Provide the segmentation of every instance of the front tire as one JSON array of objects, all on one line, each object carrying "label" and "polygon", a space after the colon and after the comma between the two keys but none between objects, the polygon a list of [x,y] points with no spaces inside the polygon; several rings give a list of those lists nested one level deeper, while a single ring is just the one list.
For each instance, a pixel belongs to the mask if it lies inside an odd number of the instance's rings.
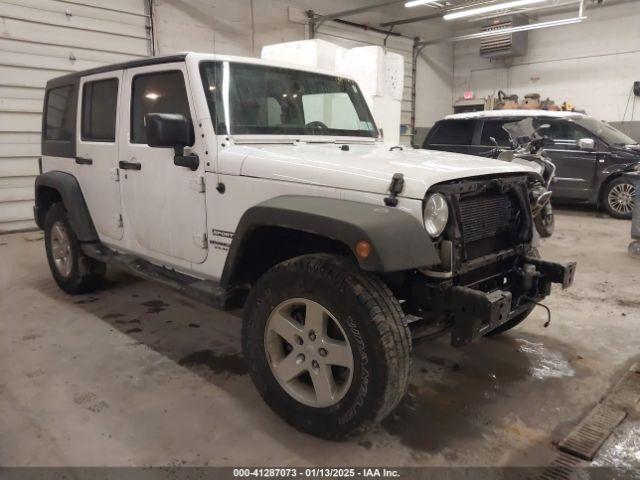
[{"label": "front tire", "polygon": [[623,178],[614,178],[604,187],[602,197],[602,204],[609,215],[615,218],[626,219],[631,219],[635,204],[636,194],[636,189],[633,183]]},{"label": "front tire", "polygon": [[331,439],[339,439],[362,430],[367,426],[381,421],[393,410],[405,393],[409,379],[411,344],[410,333],[398,301],[379,278],[361,271],[347,258],[321,254],[298,257],[275,266],[258,281],[247,300],[243,321],[243,351],[253,381],[264,400],[272,410],[297,429],[316,436]]},{"label": "front tire", "polygon": [[78,294],[91,292],[98,288],[102,283],[106,270],[105,264],[92,259],[84,254],[81,249],[80,244],[70,223],[64,206],[60,203],[55,203],[48,210],[45,219],[44,226],[45,248],[52,276],[59,287],[68,294]]}]

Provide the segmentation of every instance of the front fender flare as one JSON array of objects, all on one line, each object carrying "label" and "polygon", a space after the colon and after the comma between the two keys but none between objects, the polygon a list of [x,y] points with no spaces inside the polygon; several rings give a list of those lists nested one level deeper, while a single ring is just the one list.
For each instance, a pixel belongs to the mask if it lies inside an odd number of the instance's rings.
[{"label": "front fender flare", "polygon": [[362,269],[374,272],[390,272],[429,267],[440,263],[440,258],[434,244],[421,223],[415,218],[402,210],[359,202],[320,197],[288,195],[273,198],[248,209],[241,218],[234,234],[221,280],[223,286],[233,284],[234,270],[243,254],[248,238],[254,230],[264,226],[271,226],[301,231],[325,237],[342,243],[353,252],[357,243],[362,240],[367,241],[372,245],[372,253],[366,258],[357,258]]}]

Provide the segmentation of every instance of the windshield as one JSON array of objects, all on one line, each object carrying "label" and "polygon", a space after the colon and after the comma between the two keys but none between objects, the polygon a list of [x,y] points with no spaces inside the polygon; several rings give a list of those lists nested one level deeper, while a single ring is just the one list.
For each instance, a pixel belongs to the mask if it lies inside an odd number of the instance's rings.
[{"label": "windshield", "polygon": [[577,117],[570,120],[598,136],[608,144],[613,145],[622,145],[637,144],[636,141],[610,125],[603,121],[599,121],[592,117]]},{"label": "windshield", "polygon": [[251,64],[222,62],[202,62],[200,69],[206,96],[216,132],[224,134],[318,135],[337,136],[378,137],[378,132],[369,109],[357,84],[350,79],[283,68]]}]

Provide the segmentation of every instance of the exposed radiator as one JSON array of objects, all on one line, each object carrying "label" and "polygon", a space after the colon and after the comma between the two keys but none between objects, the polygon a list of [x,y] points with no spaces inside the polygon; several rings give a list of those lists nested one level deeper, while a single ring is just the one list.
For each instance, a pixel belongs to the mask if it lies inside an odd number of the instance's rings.
[{"label": "exposed radiator", "polygon": [[488,238],[500,237],[504,235],[512,236],[514,227],[518,220],[518,208],[510,194],[487,194],[461,198],[459,204],[461,226],[465,245]]}]

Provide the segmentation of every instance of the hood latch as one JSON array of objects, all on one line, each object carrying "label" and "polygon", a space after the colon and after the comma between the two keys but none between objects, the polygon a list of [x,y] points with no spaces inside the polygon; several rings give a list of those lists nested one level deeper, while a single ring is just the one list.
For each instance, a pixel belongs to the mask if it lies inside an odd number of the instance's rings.
[{"label": "hood latch", "polygon": [[397,195],[401,193],[404,187],[404,175],[401,173],[395,173],[392,178],[389,188],[390,194],[389,196],[384,198],[384,202],[386,206],[392,206],[394,207],[398,205]]}]

